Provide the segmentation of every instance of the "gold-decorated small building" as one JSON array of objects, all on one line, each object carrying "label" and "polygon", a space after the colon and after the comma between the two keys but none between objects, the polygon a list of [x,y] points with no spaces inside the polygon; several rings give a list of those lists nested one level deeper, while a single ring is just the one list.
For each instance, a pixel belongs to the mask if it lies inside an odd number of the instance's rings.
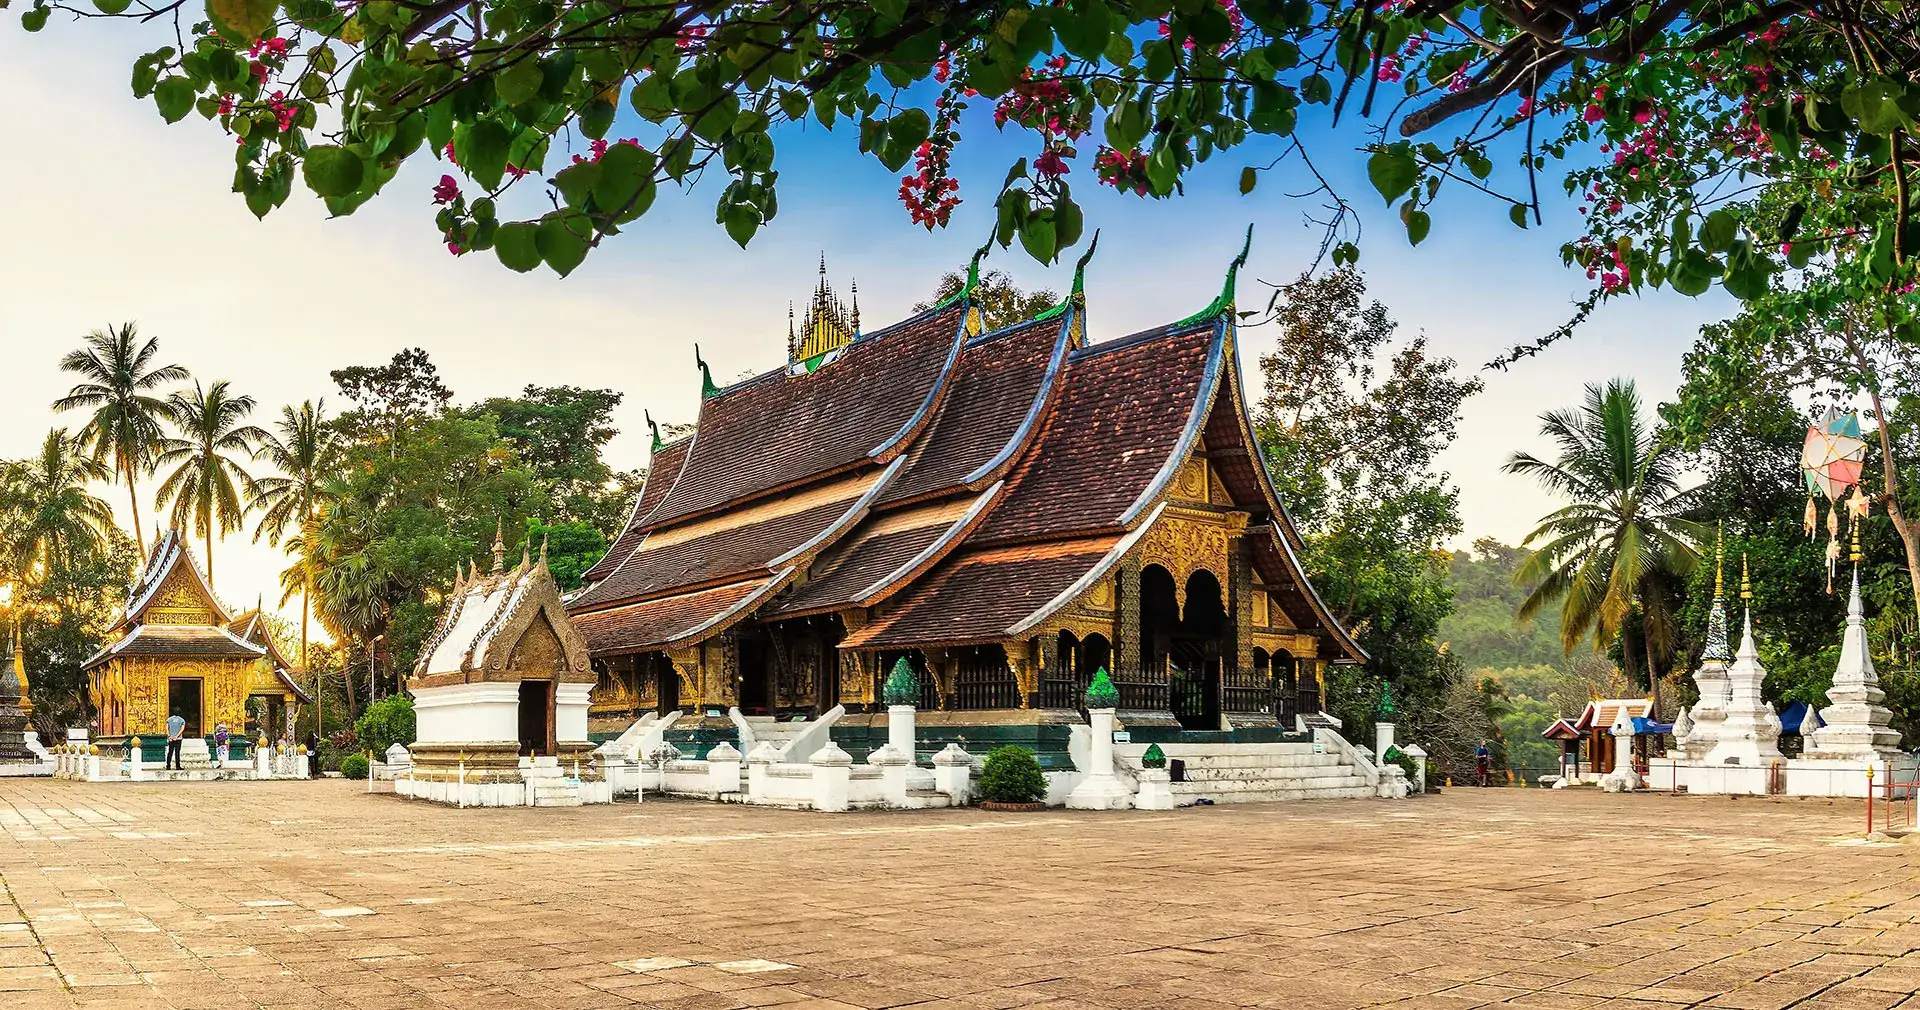
[{"label": "gold-decorated small building", "polygon": [[164,738],[167,719],[176,713],[186,722],[186,737],[209,736],[223,722],[235,737],[280,736],[290,725],[296,703],[309,700],[271,640],[258,610],[235,617],[218,599],[182,536],[170,529],[155,546],[147,564],[130,589],[125,609],[108,632],[113,639],[83,664],[101,738],[141,737],[150,740]]}]

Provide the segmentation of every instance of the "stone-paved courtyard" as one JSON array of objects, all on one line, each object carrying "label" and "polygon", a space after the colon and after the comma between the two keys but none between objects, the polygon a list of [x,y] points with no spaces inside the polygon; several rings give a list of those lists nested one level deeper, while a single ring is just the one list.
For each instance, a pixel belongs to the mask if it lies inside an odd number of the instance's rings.
[{"label": "stone-paved courtyard", "polygon": [[362,793],[353,783],[85,784],[0,780],[0,1008],[103,1007],[655,1008],[1080,1008],[1634,1006],[1920,1008],[1920,886],[1909,845],[1864,843],[1858,803],[1467,789],[1413,802],[1345,801],[1191,809],[1170,814],[997,814],[967,811],[830,816],[679,802],[558,810],[453,810]]}]

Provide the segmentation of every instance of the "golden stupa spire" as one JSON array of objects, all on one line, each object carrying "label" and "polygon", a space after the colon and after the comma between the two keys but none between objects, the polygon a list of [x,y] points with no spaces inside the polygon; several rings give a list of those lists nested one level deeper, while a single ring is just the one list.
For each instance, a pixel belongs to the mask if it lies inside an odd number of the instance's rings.
[{"label": "golden stupa spire", "polygon": [[1716,539],[1716,578],[1714,595],[1715,599],[1722,597],[1724,590],[1724,520],[1719,523]]},{"label": "golden stupa spire", "polygon": [[1744,601],[1751,601],[1753,597],[1750,580],[1748,558],[1747,554],[1742,552],[1742,568],[1740,598]]},{"label": "golden stupa spire", "polygon": [[851,312],[832,290],[827,279],[823,252],[819,262],[817,284],[797,331],[792,329],[790,308],[790,363],[808,361],[848,345],[859,331],[857,299]]},{"label": "golden stupa spire", "polygon": [[504,573],[504,566],[505,548],[503,536],[503,519],[497,519],[496,532],[496,537],[491,550],[493,561],[491,574],[497,575]]}]

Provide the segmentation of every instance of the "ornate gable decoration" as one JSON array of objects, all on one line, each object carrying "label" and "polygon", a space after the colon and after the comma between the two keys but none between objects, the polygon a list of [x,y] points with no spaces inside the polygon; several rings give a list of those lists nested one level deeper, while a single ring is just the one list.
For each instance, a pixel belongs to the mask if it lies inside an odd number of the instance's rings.
[{"label": "ornate gable decoration", "polygon": [[122,622],[129,625],[147,624],[181,626],[227,624],[231,618],[220,604],[178,532],[169,529],[155,546],[150,562],[139,581],[131,589]]},{"label": "ornate gable decoration", "polygon": [[819,280],[798,330],[794,329],[791,307],[789,325],[790,365],[808,365],[846,346],[858,335],[860,326],[856,281],[850,309],[828,285],[823,254],[819,269]]},{"label": "ornate gable decoration", "polygon": [[524,558],[517,568],[480,577],[463,576],[446,599],[434,631],[424,643],[414,676],[422,678],[448,674],[492,674],[484,679],[552,679],[569,682],[593,682],[586,640],[567,616],[558,587],[547,566],[544,554],[535,562]]}]

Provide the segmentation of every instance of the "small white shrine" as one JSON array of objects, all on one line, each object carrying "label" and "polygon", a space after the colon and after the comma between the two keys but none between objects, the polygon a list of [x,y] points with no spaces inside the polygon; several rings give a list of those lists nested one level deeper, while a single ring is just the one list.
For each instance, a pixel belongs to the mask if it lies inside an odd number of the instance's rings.
[{"label": "small white shrine", "polygon": [[538,560],[524,556],[516,568],[505,570],[503,543],[496,535],[493,570],[487,575],[462,574],[446,601],[407,687],[416,701],[417,739],[408,752],[388,758],[390,764],[405,759],[405,769],[394,773],[396,794],[451,804],[486,806],[571,806],[611,802],[611,791],[593,758],[587,731],[588,696],[597,677],[590,669],[586,642],[566,615],[558,587],[547,567],[544,545]]},{"label": "small white shrine", "polygon": [[[1726,663],[1726,618],[1718,582],[1709,621],[1707,650],[1694,677],[1700,702],[1679,714],[1673,727],[1678,753],[1651,761],[1645,786],[1657,789],[1684,787],[1689,793],[1863,797],[1889,780],[1912,782],[1920,761],[1901,751],[1870,655],[1857,573],[1859,555],[1856,543],[1842,653],[1827,695],[1831,704],[1802,724],[1813,727],[1803,757],[1788,759],[1778,750],[1782,721],[1760,693],[1765,674],[1754,640],[1749,609],[1738,652]],[[1752,599],[1743,561],[1742,599]]]}]

